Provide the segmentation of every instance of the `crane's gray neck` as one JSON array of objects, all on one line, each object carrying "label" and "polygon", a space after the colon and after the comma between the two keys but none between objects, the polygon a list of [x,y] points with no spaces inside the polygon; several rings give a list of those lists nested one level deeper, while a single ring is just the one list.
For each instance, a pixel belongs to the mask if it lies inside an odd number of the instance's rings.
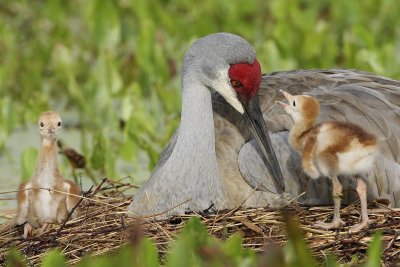
[{"label": "crane's gray neck", "polygon": [[194,79],[185,79],[184,77],[183,81],[181,122],[177,139],[174,149],[169,159],[163,167],[163,172],[173,177],[173,182],[175,189],[183,195],[192,199],[191,203],[188,208],[192,210],[205,209],[213,204],[217,207],[222,204],[215,202],[223,198],[223,187],[218,175],[217,162],[215,148],[215,135],[211,95],[208,89],[200,82]]},{"label": "crane's gray neck", "polygon": [[[208,166],[210,174],[217,175],[217,169],[215,149],[215,135],[213,115],[211,95],[208,89],[199,82],[190,83],[190,85],[184,82],[182,96],[182,106],[181,121],[178,138],[173,153],[183,157],[181,160],[190,161],[192,165],[195,159],[196,162],[203,163]],[[206,161],[198,161],[203,158]]]},{"label": "crane's gray neck", "polygon": [[197,75],[191,75],[186,71],[183,81],[181,122],[178,130],[175,144],[169,157],[161,167],[155,169],[150,178],[139,190],[135,195],[129,211],[137,215],[162,214],[161,217],[173,214],[183,214],[186,210],[199,211],[209,208],[213,204],[216,209],[221,208],[225,201],[225,189],[218,175],[217,162],[215,148],[215,135],[211,95],[207,87],[199,80]]}]

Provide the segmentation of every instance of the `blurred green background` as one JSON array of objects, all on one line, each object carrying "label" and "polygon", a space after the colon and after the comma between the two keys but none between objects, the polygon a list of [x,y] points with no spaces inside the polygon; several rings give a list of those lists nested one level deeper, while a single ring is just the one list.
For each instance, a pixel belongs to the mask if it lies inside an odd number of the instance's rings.
[{"label": "blurred green background", "polygon": [[[382,0],[353,1],[349,0],[322,1],[304,0],[249,0],[227,1],[202,0],[199,4],[189,0],[162,1],[128,0],[55,0],[51,1],[1,0],[0,5],[0,171],[0,191],[13,190],[21,179],[29,178],[33,170],[39,142],[35,124],[39,114],[49,109],[60,112],[65,122],[61,138],[66,145],[84,154],[88,166],[99,179],[105,176],[116,179],[129,175],[134,183],[146,180],[160,153],[179,123],[180,109],[180,67],[185,52],[192,42],[206,34],[223,31],[240,34],[254,45],[264,72],[302,68],[357,68],[393,78],[400,78],[400,1]],[[71,168],[66,160],[62,159],[63,174],[71,178]]]}]

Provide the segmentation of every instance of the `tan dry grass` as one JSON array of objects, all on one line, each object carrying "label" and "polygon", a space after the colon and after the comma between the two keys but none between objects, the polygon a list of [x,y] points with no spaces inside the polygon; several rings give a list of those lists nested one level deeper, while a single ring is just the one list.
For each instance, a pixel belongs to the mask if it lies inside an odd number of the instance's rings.
[{"label": "tan dry grass", "polygon": [[[65,225],[54,225],[44,233],[34,232],[36,235],[25,240],[22,237],[22,227],[15,227],[13,220],[0,225],[0,264],[4,265],[7,252],[11,247],[15,247],[23,253],[27,262],[31,265],[37,265],[48,250],[52,248],[57,248],[63,252],[70,263],[77,263],[85,254],[98,255],[112,252],[127,243],[130,228],[137,224],[137,219],[129,216],[126,210],[132,198],[123,194],[125,190],[131,188],[130,184],[125,184],[104,180],[100,187],[96,188],[83,199],[80,205],[80,216],[76,219],[68,221]],[[377,228],[383,231],[384,250],[383,262],[390,264],[400,260],[400,236],[400,209],[391,209],[384,205],[375,202],[369,204],[375,208],[369,210],[371,219],[373,223],[369,230],[354,234],[348,234],[348,227],[343,228],[339,231],[325,231],[312,226],[315,221],[331,219],[332,207],[315,207],[309,208],[295,203],[284,209],[297,217],[304,232],[305,239],[315,255],[321,259],[330,253],[334,253],[342,263],[350,261],[353,254],[363,259],[372,234]],[[210,233],[220,239],[225,239],[235,233],[239,233],[243,236],[244,246],[260,252],[264,250],[267,243],[274,242],[282,246],[286,241],[285,225],[281,215],[281,210],[268,208],[254,208],[252,209],[238,209],[227,211],[221,211],[216,214],[191,214],[175,217],[168,220],[155,222],[143,221],[141,227],[145,235],[152,239],[161,254],[165,253],[189,217],[199,215]],[[358,207],[354,204],[340,210],[344,220],[350,226],[359,220]]]}]

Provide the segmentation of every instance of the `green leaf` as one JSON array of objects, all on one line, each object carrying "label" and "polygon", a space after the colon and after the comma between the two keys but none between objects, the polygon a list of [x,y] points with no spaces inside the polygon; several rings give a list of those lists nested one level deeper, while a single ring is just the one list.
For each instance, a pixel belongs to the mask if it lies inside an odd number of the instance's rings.
[{"label": "green leaf", "polygon": [[156,247],[152,241],[146,237],[141,240],[137,256],[137,262],[142,262],[144,267],[145,266],[152,267],[156,267],[160,266],[158,259],[159,258],[158,251]]},{"label": "green leaf", "polygon": [[99,257],[84,257],[80,263],[78,267],[101,267],[116,266],[126,267],[130,266],[145,267],[156,267],[160,266],[159,261],[158,262],[159,257],[158,252],[154,244],[151,240],[147,238],[143,238],[138,245],[134,247],[134,249],[132,245],[125,246],[118,250],[117,252],[110,255],[106,255]]},{"label": "green leaf", "polygon": [[284,219],[286,224],[286,228],[288,236],[288,242],[286,247],[289,257],[289,266],[304,267],[308,267],[317,266],[315,261],[312,256],[307,245],[304,240],[300,227],[297,221],[288,214],[284,212]]},{"label": "green leaf", "polygon": [[12,132],[13,129],[17,121],[17,115],[15,111],[15,105],[14,101],[9,97],[11,96],[6,96],[1,99],[0,104],[0,125],[3,131],[5,131],[7,134]]},{"label": "green leaf", "polygon": [[91,25],[91,30],[93,42],[94,44],[98,44],[101,48],[114,49],[120,40],[120,27],[118,11],[112,1],[94,0],[93,7],[89,15],[88,19]]},{"label": "green leaf", "polygon": [[17,249],[13,248],[12,248],[8,251],[7,256],[7,262],[6,266],[9,267],[25,267],[26,265],[23,260],[23,256],[21,254]]},{"label": "green leaf", "polygon": [[[80,262],[78,266],[81,267],[108,267],[112,266],[119,267],[118,265],[114,264],[113,263],[113,258],[112,258],[109,256],[94,257],[92,256],[85,256]],[[125,266],[120,266],[123,267]]]},{"label": "green leaf", "polygon": [[60,251],[56,250],[50,250],[46,255],[43,260],[41,267],[56,267],[54,266],[61,267],[66,267],[67,265],[65,261],[64,257]]},{"label": "green leaf", "polygon": [[100,169],[104,167],[105,161],[105,155],[106,151],[104,138],[102,134],[98,132],[93,138],[94,142],[93,147],[93,153],[91,159],[91,166],[95,169]]},{"label": "green leaf", "polygon": [[370,267],[381,266],[382,247],[382,233],[381,231],[377,231],[372,235],[372,240],[368,247],[367,252],[367,260],[364,266],[366,267]]},{"label": "green leaf", "polygon": [[172,245],[170,250],[170,254],[167,255],[166,266],[200,266],[202,260],[196,255],[196,251],[198,251],[201,246],[210,245],[210,238],[206,230],[205,226],[201,223],[200,219],[196,217],[191,217],[187,222],[182,231],[178,236],[176,242]]},{"label": "green leaf", "polygon": [[109,177],[114,177],[115,165],[115,160],[114,153],[111,146],[110,139],[108,136],[108,128],[104,128],[101,132],[97,133],[94,138],[93,153],[91,159],[91,165],[94,169],[99,170]]},{"label": "green leaf", "polygon": [[236,266],[252,266],[255,264],[256,256],[255,252],[252,250],[243,248],[243,241],[241,236],[237,234],[235,234],[232,236],[224,242],[222,246],[222,250],[226,256],[227,259]]},{"label": "green leaf", "polygon": [[338,266],[337,260],[335,256],[331,254],[328,254],[326,261],[326,267],[334,267]]},{"label": "green leaf", "polygon": [[137,162],[137,155],[136,157],[137,151],[137,146],[135,142],[127,136],[125,136],[125,140],[123,144],[120,149],[120,154],[122,158],[126,161],[133,161]]},{"label": "green leaf", "polygon": [[132,245],[127,246],[121,249],[114,259],[114,266],[131,266],[156,267],[160,266],[158,260],[159,256],[156,248],[153,242],[147,238],[142,238],[139,244],[133,247]]}]

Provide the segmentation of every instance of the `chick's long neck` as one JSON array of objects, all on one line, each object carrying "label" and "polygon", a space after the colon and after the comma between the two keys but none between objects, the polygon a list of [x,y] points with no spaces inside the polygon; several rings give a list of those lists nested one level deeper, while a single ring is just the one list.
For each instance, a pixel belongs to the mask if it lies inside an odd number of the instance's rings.
[{"label": "chick's long neck", "polygon": [[295,123],[291,130],[290,129],[289,141],[293,148],[299,151],[302,149],[303,145],[303,140],[306,135],[306,133],[310,131],[314,126],[314,124],[316,120],[315,116],[314,118],[303,118]]},{"label": "chick's long neck", "polygon": [[42,138],[41,142],[41,146],[38,159],[36,166],[36,171],[34,179],[36,182],[42,185],[46,185],[50,186],[53,185],[60,176],[58,167],[57,154],[57,140],[55,139]]}]

